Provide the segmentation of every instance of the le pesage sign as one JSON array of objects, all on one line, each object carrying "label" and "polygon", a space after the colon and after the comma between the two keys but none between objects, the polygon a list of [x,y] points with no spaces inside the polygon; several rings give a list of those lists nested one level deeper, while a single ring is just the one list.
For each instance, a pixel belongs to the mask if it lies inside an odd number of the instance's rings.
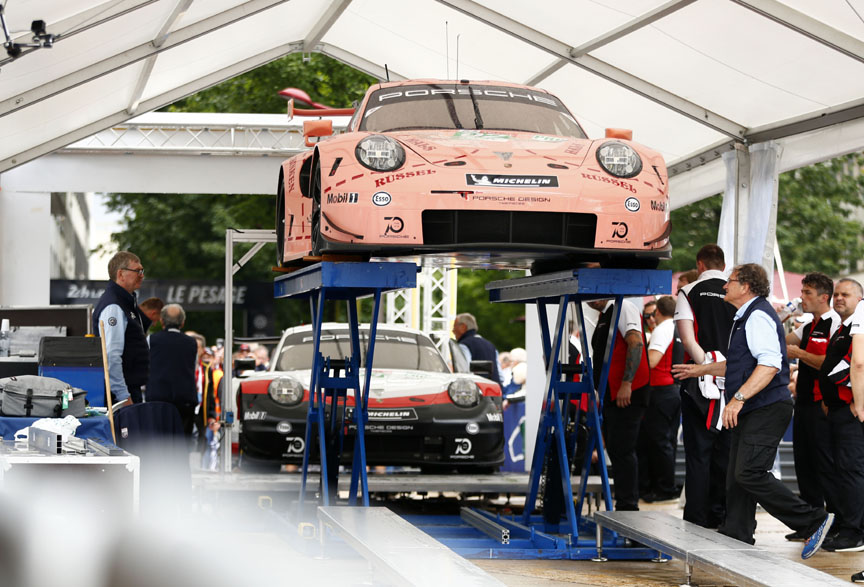
[{"label": "le pesage sign", "polygon": [[[225,286],[223,282],[203,280],[163,280],[146,278],[138,294],[139,302],[150,297],[159,297],[166,303],[179,303],[187,310],[224,310],[225,294]],[[50,304],[96,304],[107,285],[107,281],[73,280],[51,280]],[[272,301],[272,283],[238,283],[233,287],[233,305],[245,308],[259,304],[268,299]]]}]

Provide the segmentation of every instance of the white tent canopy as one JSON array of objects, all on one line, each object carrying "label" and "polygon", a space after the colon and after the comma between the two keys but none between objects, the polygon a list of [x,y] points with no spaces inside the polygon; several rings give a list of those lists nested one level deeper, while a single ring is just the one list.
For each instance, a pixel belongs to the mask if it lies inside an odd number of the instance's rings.
[{"label": "white tent canopy", "polygon": [[143,112],[150,111],[294,51],[319,51],[381,78],[387,63],[392,78],[430,77],[503,80],[538,85],[562,97],[592,137],[602,136],[605,127],[632,128],[635,139],[662,151],[676,176],[714,160],[713,180],[676,178],[671,195],[675,206],[723,190],[723,169],[718,158],[736,142],[762,142],[822,129],[813,139],[831,147],[817,155],[799,139],[793,160],[809,162],[864,147],[860,124],[864,111],[864,0],[544,0],[540,2],[447,0],[81,0],[5,0],[5,16],[14,40],[27,43],[31,20],[42,19],[57,38],[53,48],[28,49],[16,60],[0,58],[0,173]]}]

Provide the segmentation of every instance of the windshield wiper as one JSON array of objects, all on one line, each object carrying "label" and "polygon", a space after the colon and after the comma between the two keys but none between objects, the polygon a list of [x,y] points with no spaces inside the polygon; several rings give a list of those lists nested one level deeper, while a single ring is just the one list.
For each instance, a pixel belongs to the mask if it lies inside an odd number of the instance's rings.
[{"label": "windshield wiper", "polygon": [[472,102],[473,108],[475,115],[474,123],[476,129],[483,129],[483,122],[482,117],[480,113],[479,106],[477,101],[470,86],[469,85],[468,90],[469,96]]}]

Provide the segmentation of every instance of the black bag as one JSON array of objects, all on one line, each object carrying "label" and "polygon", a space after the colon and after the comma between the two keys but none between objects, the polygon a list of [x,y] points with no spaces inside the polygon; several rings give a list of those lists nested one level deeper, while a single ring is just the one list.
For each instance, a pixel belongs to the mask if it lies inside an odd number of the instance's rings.
[{"label": "black bag", "polygon": [[72,386],[55,378],[30,375],[21,375],[0,380],[0,414],[7,416],[15,416],[61,418],[69,415],[80,417],[84,416],[86,391]]}]

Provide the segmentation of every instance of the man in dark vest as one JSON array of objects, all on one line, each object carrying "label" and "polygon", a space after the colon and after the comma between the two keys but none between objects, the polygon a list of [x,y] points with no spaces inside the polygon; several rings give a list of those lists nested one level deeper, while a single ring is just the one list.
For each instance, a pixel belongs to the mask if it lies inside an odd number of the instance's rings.
[{"label": "man in dark vest", "polygon": [[195,339],[180,331],[185,322],[185,312],[180,304],[168,304],[161,310],[161,320],[164,330],[155,333],[150,336],[150,376],[147,386],[147,400],[167,402],[176,406],[180,414],[184,435],[190,440],[195,419],[195,409],[198,404],[198,397],[195,373],[197,364],[198,346]]},{"label": "man in dark vest", "polygon": [[475,317],[469,313],[462,313],[455,317],[452,330],[460,346],[465,353],[468,361],[491,361],[491,379],[503,385],[498,371],[498,352],[493,344],[478,334],[478,326]]},{"label": "man in dark vest", "polygon": [[[837,512],[831,478],[834,470],[832,442],[827,416],[822,409],[822,394],[818,375],[831,337],[841,325],[841,318],[830,306],[834,288],[832,279],[823,273],[808,273],[802,280],[801,298],[803,311],[813,315],[813,321],[799,327],[786,336],[788,359],[798,359],[798,374],[795,389],[795,401],[793,425],[793,445],[796,476],[801,497],[813,506],[827,506],[828,511]],[[808,536],[793,533],[786,536],[786,540],[805,540]]]},{"label": "man in dark vest", "polygon": [[615,510],[638,510],[639,491],[638,484],[638,462],[636,450],[640,427],[649,399],[649,369],[642,331],[641,312],[631,301],[625,299],[622,303],[618,323],[614,323],[615,305],[612,300],[590,301],[588,305],[601,313],[592,336],[592,347],[594,382],[595,388],[599,388],[602,367],[610,336],[615,337],[606,389],[600,391],[604,393],[603,410],[606,446],[614,472]]},{"label": "man in dark vest", "polygon": [[846,278],[838,281],[833,293],[834,309],[842,319],[842,325],[831,337],[818,375],[823,404],[826,408],[834,468],[827,481],[832,486],[836,518],[831,534],[823,544],[823,549],[830,551],[851,552],[864,550],[864,510],[861,506],[861,498],[864,494],[864,425],[858,421],[850,408],[853,399],[849,378],[850,353],[852,345],[851,329],[855,308],[864,296],[864,290],[859,282]]},{"label": "man in dark vest", "polygon": [[147,382],[149,374],[149,350],[145,335],[145,320],[138,306],[136,294],[143,281],[144,269],[138,257],[131,252],[122,251],[115,254],[108,263],[109,282],[93,313],[93,332],[100,335],[100,321],[103,325],[108,361],[109,380],[112,396],[120,403],[130,401],[139,404],[142,400],[142,388]]},{"label": "man in dark vest", "polygon": [[[718,528],[725,519],[726,503],[725,484],[729,450],[729,431],[722,428],[719,419],[719,399],[705,398],[697,379],[683,381],[681,388],[681,406],[683,439],[685,451],[685,481],[684,488],[686,499],[683,516],[684,520],[709,528]],[[679,289],[674,319],[686,354],[685,360],[701,365],[711,353],[721,352],[725,357],[735,308],[725,301],[725,257],[721,248],[714,244],[706,244],[697,253],[698,279]]]},{"label": "man in dark vest", "polygon": [[725,376],[725,408],[722,414],[723,426],[732,430],[727,485],[727,516],[720,533],[753,545],[756,525],[755,515],[757,502],[770,514],[795,531],[809,534],[801,554],[805,560],[817,552],[830,529],[834,516],[820,507],[813,507],[790,491],[771,471],[779,443],[791,420],[793,404],[789,390],[789,368],[786,356],[785,334],[782,324],[767,297],[770,291],[768,277],[764,268],[756,264],[745,264],[734,268],[726,284],[726,300],[737,308],[733,324],[726,361],[698,365],[694,364],[676,365],[672,370],[686,377]]}]

